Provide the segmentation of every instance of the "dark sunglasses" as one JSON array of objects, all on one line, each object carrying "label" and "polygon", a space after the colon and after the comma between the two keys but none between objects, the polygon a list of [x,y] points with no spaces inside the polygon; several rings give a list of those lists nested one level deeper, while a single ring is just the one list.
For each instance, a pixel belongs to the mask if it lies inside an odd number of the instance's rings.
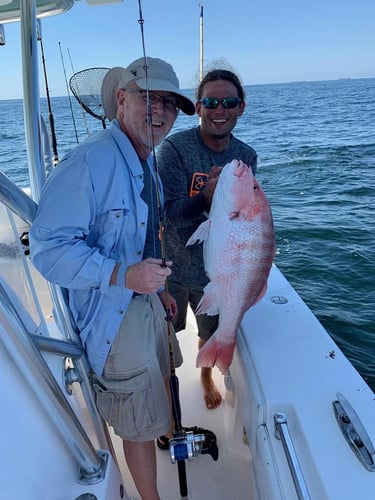
[{"label": "dark sunglasses", "polygon": [[235,97],[226,97],[221,99],[212,97],[206,97],[197,101],[202,104],[204,108],[209,109],[216,109],[220,103],[226,109],[232,109],[237,107],[242,101],[242,99]]}]

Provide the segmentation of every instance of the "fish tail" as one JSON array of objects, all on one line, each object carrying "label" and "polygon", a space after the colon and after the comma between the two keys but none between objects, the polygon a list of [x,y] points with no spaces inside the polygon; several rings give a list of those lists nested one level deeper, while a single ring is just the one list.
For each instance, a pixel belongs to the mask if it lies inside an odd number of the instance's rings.
[{"label": "fish tail", "polygon": [[199,350],[196,362],[196,367],[210,367],[217,366],[222,373],[226,372],[231,364],[233,359],[235,344],[235,342],[229,344],[220,342],[215,339],[215,334],[202,346],[203,347]]}]

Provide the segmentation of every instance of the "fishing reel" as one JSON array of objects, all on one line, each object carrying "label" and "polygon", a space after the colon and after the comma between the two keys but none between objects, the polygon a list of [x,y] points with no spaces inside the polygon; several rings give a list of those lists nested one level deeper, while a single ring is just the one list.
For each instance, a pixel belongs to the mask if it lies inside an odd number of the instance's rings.
[{"label": "fishing reel", "polygon": [[210,454],[214,461],[218,461],[218,449],[215,434],[211,431],[197,427],[192,428],[184,428],[180,431],[174,432],[172,438],[169,442],[169,450],[171,462],[174,463],[178,461],[186,460],[191,461],[199,455],[202,454]]}]

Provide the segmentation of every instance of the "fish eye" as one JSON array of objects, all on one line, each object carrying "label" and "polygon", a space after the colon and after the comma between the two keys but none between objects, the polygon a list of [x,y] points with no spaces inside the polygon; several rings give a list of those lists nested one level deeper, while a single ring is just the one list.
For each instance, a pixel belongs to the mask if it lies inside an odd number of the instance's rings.
[{"label": "fish eye", "polygon": [[229,214],[229,220],[233,220],[238,218],[240,214],[240,212],[238,211],[234,211]]}]

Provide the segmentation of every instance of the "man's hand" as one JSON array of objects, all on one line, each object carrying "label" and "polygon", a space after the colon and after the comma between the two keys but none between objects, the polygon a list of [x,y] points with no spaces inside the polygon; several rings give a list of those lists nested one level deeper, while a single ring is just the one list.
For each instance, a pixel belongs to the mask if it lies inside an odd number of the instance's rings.
[{"label": "man's hand", "polygon": [[173,296],[168,293],[164,290],[158,294],[158,295],[163,305],[165,310],[167,310],[169,305],[169,311],[172,318],[172,319],[176,316],[177,312],[177,305],[176,301],[173,297]]},{"label": "man's hand", "polygon": [[126,272],[125,281],[125,287],[141,294],[150,294],[155,292],[164,286],[166,278],[171,274],[172,261],[167,261],[165,266],[162,266],[163,261],[160,259],[148,258],[140,262],[129,266]]},{"label": "man's hand", "polygon": [[211,205],[213,196],[218,180],[220,174],[223,167],[213,166],[212,166],[208,177],[207,182],[201,192],[203,196],[208,207],[208,209]]}]

